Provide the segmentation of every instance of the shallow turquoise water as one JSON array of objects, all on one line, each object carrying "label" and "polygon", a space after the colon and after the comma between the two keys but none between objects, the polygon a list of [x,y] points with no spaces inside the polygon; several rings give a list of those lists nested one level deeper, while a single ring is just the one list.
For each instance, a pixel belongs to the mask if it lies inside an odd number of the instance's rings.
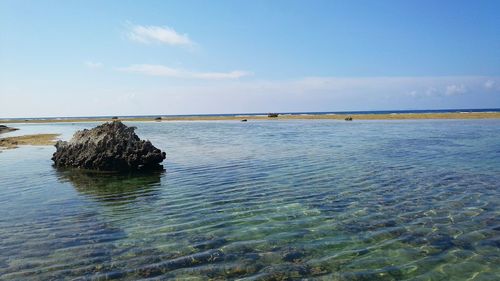
[{"label": "shallow turquoise water", "polygon": [[[128,123],[138,127],[137,133],[167,152],[166,172],[153,174],[121,175],[58,171],[51,166],[52,147],[25,147],[0,153],[0,280],[98,279],[201,280],[211,279],[272,280],[316,279],[321,280],[500,280],[500,120],[353,121],[276,121],[263,122],[192,122]],[[22,130],[10,134],[45,132],[63,133],[62,138],[68,139],[75,130],[93,127],[94,123],[18,125]]]}]

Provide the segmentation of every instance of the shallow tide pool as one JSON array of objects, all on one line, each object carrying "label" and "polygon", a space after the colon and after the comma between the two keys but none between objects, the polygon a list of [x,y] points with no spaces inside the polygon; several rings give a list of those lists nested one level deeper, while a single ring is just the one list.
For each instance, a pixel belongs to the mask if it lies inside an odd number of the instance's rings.
[{"label": "shallow tide pool", "polygon": [[[126,123],[137,127],[136,133],[167,153],[164,172],[143,174],[112,174],[57,170],[50,165],[54,147],[25,147],[0,152],[0,280],[107,280],[111,279],[130,280],[142,279],[217,280],[500,280],[500,120],[339,121],[273,121],[251,121]],[[76,130],[94,127],[97,123],[18,124],[21,130],[4,135],[40,133],[62,133],[61,138],[68,139]]]}]

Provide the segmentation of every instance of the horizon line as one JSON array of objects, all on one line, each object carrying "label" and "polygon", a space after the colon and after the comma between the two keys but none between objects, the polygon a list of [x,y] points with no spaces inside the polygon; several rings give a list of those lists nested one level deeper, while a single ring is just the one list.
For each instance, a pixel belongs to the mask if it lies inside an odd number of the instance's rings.
[{"label": "horizon line", "polygon": [[[462,111],[466,112],[483,111],[493,111],[495,112],[500,111],[500,108],[444,108],[440,109],[399,109],[377,110],[352,110],[330,111],[275,111],[271,113],[286,114],[319,114],[372,114],[395,113],[408,113],[417,112],[421,113],[430,112],[453,112]],[[105,115],[83,116],[52,116],[30,117],[0,117],[0,120],[37,119],[56,119],[61,118],[66,119],[75,118],[73,119],[88,118],[102,118],[125,117],[159,117],[163,116],[168,117],[182,117],[205,116],[218,116],[249,115],[265,115],[271,112],[245,112],[243,113],[208,113],[186,114],[148,114],[126,115]]]}]

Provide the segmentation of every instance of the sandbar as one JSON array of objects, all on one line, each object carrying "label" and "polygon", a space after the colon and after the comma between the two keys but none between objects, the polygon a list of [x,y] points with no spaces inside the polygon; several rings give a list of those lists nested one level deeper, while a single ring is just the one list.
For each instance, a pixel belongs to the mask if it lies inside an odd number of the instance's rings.
[{"label": "sandbar", "polygon": [[34,134],[32,135],[28,135],[0,138],[0,149],[3,148],[9,149],[16,148],[21,145],[53,145],[57,136],[60,134]]},{"label": "sandbar", "polygon": [[[310,120],[321,120],[325,119],[342,120],[349,116],[356,120],[395,120],[418,119],[500,119],[500,112],[450,112],[448,113],[404,113],[382,114],[317,114],[311,115],[303,114],[291,115],[285,114],[271,118],[264,115],[255,115],[221,116],[208,115],[190,116],[161,116],[161,120],[157,120],[158,117],[130,117],[118,118],[122,121],[149,121],[153,122],[170,121],[210,121],[233,120],[241,120],[245,119],[249,120],[299,120],[303,119]],[[111,118],[58,118],[36,119],[12,119],[0,120],[1,123],[69,123],[92,122],[106,122],[116,120]]]}]

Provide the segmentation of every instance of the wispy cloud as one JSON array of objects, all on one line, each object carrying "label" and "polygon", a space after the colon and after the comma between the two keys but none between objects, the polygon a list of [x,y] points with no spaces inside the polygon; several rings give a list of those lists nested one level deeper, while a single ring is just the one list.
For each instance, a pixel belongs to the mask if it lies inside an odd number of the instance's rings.
[{"label": "wispy cloud", "polygon": [[404,87],[409,88],[407,92],[409,96],[421,98],[425,97],[429,98],[446,97],[454,97],[458,96],[479,94],[490,91],[491,92],[495,92],[496,81],[498,81],[499,77],[466,76],[465,76],[458,76],[454,77],[408,77],[407,79],[399,78],[390,78],[394,83],[400,85],[400,87]]},{"label": "wispy cloud", "polygon": [[386,93],[386,95],[405,95],[413,97],[426,97],[430,98],[445,97],[450,97],[462,95],[471,95],[484,92],[488,89],[495,90],[495,86],[500,81],[500,77],[464,76],[445,76],[441,77],[350,77],[307,77],[296,80],[281,82],[273,82],[283,86],[290,85],[290,93],[299,91],[308,93],[315,92],[327,92],[332,95],[337,94],[341,96],[352,94],[366,95]]},{"label": "wispy cloud", "polygon": [[467,92],[467,87],[462,84],[456,85],[458,84],[454,84],[450,85],[447,85],[446,88],[445,93],[447,96],[451,96],[463,94]]},{"label": "wispy cloud", "polygon": [[[23,117],[22,112],[29,112],[34,116],[105,115],[111,112],[115,115],[178,114],[212,113],[265,112],[294,112],[402,109],[486,108],[500,107],[500,76],[453,76],[447,77],[311,77],[283,80],[238,79],[185,81],[180,79],[174,83],[165,79],[148,79],[147,83],[136,83],[129,77],[122,77],[119,83],[112,83],[107,88],[94,81],[82,84],[71,83],[65,84],[55,81],[48,84],[44,81],[34,81],[34,83],[19,83],[1,88],[0,103],[4,101],[10,105],[2,110],[3,116]],[[451,85],[463,85],[468,91],[460,95],[446,96],[446,88]],[[493,81],[493,89],[485,89],[486,81]],[[45,95],[30,94],[44,91]]]},{"label": "wispy cloud", "polygon": [[152,26],[134,25],[130,25],[127,35],[130,40],[146,44],[156,43],[177,46],[193,46],[194,42],[191,40],[187,34],[181,34],[176,31],[172,28],[167,26]]},{"label": "wispy cloud", "polygon": [[484,84],[484,87],[489,90],[489,89],[493,89],[494,88],[496,84],[495,81],[491,80],[487,80]]},{"label": "wispy cloud", "polygon": [[139,65],[132,65],[127,67],[117,68],[117,70],[125,72],[142,74],[146,75],[155,76],[162,76],[167,77],[184,78],[205,79],[209,80],[228,79],[237,79],[242,77],[251,75],[251,73],[249,72],[237,70],[228,72],[199,72],[191,71],[160,65],[141,64]]},{"label": "wispy cloud", "polygon": [[125,72],[133,73],[137,73],[146,75],[155,76],[180,77],[182,77],[183,72],[178,69],[172,68],[166,66],[160,65],[141,64],[139,65],[133,65],[126,67],[117,68],[117,70]]},{"label": "wispy cloud", "polygon": [[237,79],[243,77],[252,75],[253,74],[249,72],[236,70],[237,71],[223,72],[201,72],[195,73],[191,72],[192,77],[202,79]]},{"label": "wispy cloud", "polygon": [[104,66],[104,64],[100,62],[87,61],[83,63],[85,64],[84,65],[89,68],[93,69],[100,68]]},{"label": "wispy cloud", "polygon": [[[281,80],[241,79],[209,81],[202,83],[190,83],[182,84],[165,83],[160,80],[152,81],[156,86],[147,93],[152,99],[160,101],[161,106],[158,110],[163,110],[171,114],[190,113],[271,112],[310,111],[364,110],[385,109],[410,109],[414,108],[427,109],[450,108],[479,108],[499,104],[500,98],[500,90],[495,90],[488,93],[484,88],[485,81],[490,80],[500,83],[500,77],[458,76],[452,77],[306,77],[297,79]],[[459,90],[461,84],[468,92],[458,95],[446,95],[446,88],[451,85],[456,85]]]}]

